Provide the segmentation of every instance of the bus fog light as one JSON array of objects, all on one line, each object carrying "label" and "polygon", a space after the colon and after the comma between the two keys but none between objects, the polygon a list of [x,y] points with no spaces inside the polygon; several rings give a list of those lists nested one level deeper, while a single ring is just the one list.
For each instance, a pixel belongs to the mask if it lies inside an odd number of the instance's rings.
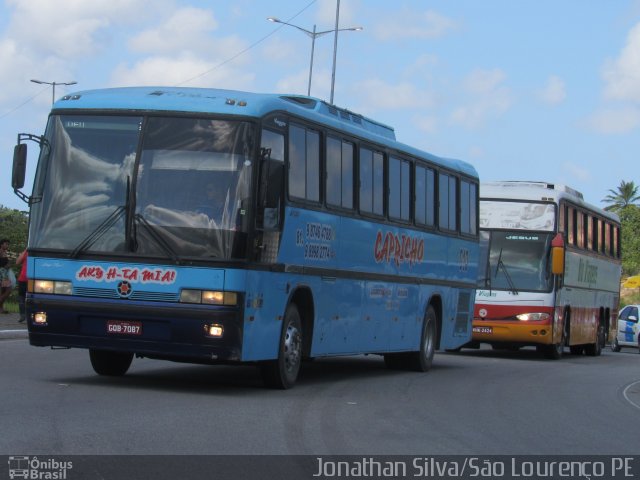
[{"label": "bus fog light", "polygon": [[46,325],[47,323],[47,316],[46,312],[37,312],[33,314],[33,320],[35,324],[40,325]]},{"label": "bus fog light", "polygon": [[218,324],[212,324],[210,325],[205,325],[205,331],[207,335],[212,337],[219,338],[223,336],[223,326]]}]

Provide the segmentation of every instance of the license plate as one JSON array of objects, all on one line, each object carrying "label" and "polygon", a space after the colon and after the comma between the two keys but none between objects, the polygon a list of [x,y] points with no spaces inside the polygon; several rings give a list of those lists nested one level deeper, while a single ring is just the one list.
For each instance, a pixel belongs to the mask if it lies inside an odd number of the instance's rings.
[{"label": "license plate", "polygon": [[473,332],[473,333],[488,334],[492,334],[492,327],[488,326],[477,326],[472,328]]},{"label": "license plate", "polygon": [[138,321],[131,321],[109,320],[107,323],[107,333],[111,334],[130,335],[142,335],[142,322]]}]

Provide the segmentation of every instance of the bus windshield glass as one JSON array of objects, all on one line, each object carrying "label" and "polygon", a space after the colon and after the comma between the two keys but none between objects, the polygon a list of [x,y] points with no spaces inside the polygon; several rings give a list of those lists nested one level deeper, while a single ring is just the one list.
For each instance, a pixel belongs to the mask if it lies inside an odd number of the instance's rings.
[{"label": "bus windshield glass", "polygon": [[481,230],[481,250],[489,253],[481,256],[485,264],[480,266],[478,287],[484,289],[507,290],[516,294],[523,291],[534,291],[545,292],[550,291],[552,286],[549,260],[550,244],[553,235],[549,233],[538,233],[518,231],[499,231]]},{"label": "bus windshield glass", "polygon": [[254,126],[247,122],[203,118],[78,115],[51,116],[45,137],[52,147],[40,160],[33,195],[41,200],[32,208],[30,247],[68,251],[73,254],[84,252],[128,254],[153,257],[200,257],[223,259],[244,258],[254,145]]}]

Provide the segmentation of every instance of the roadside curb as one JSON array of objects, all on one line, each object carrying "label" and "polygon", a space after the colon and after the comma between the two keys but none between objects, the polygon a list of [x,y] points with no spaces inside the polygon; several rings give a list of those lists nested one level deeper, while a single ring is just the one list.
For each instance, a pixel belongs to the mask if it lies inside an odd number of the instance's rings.
[{"label": "roadside curb", "polygon": [[14,330],[0,330],[0,340],[13,339],[24,339],[28,338],[28,331],[25,329],[18,329]]},{"label": "roadside curb", "polygon": [[20,317],[18,313],[9,313],[0,315],[0,340],[9,339],[20,339],[28,337],[28,332],[26,324],[19,322]]}]

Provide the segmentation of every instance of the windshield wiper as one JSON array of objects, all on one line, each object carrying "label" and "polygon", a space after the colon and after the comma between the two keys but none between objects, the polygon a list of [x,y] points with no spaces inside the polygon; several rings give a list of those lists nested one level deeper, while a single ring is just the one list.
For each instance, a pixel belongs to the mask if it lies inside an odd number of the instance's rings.
[{"label": "windshield wiper", "polygon": [[88,248],[107,232],[123,215],[126,211],[127,207],[126,206],[119,206],[93,231],[69,254],[69,258],[76,258],[80,253]]},{"label": "windshield wiper", "polygon": [[124,214],[128,214],[130,207],[130,177],[127,175],[127,187],[126,191],[125,204],[116,208],[106,219],[79,244],[70,254],[70,258],[77,258],[78,255],[89,247],[109,230]]},{"label": "windshield wiper", "polygon": [[494,276],[494,278],[497,277],[499,271],[501,268],[503,272],[511,290],[514,295],[518,295],[518,292],[513,281],[512,280],[506,266],[502,260],[502,255],[503,249],[501,248]]},{"label": "windshield wiper", "polygon": [[142,214],[134,214],[134,222],[138,222],[142,224],[146,229],[149,233],[151,237],[161,248],[174,262],[174,263],[179,264],[180,260],[178,256],[175,251],[167,241],[164,236],[160,234],[148,220],[146,220]]}]

